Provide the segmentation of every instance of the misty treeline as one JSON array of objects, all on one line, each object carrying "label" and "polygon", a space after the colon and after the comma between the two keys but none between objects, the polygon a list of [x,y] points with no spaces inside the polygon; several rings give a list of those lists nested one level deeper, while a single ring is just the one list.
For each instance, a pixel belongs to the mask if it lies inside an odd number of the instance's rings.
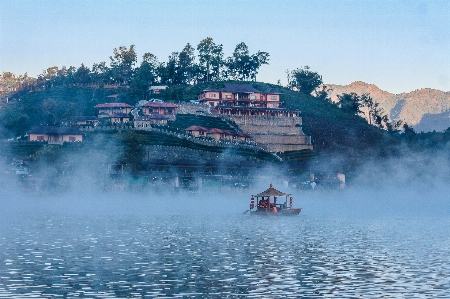
[{"label": "misty treeline", "polygon": [[30,77],[26,74],[17,76],[8,72],[3,73],[2,79],[7,82],[15,89],[40,90],[60,86],[79,85],[83,86],[94,85],[112,85],[128,87],[132,96],[139,99],[147,99],[149,86],[157,84],[172,85],[186,84],[191,85],[204,82],[230,80],[250,81],[255,80],[260,67],[269,62],[269,53],[261,51],[251,54],[247,45],[243,42],[237,44],[231,56],[225,58],[222,44],[216,44],[210,36],[201,41],[195,49],[189,42],[181,51],[172,52],[165,62],[161,61],[153,54],[149,52],[143,54],[138,65],[138,55],[134,44],[129,47],[123,46],[113,49],[113,55],[109,57],[109,62],[94,63],[92,67],[88,67],[83,63],[77,68],[73,66],[68,67],[64,66],[60,67],[54,66],[48,68],[35,78]]}]

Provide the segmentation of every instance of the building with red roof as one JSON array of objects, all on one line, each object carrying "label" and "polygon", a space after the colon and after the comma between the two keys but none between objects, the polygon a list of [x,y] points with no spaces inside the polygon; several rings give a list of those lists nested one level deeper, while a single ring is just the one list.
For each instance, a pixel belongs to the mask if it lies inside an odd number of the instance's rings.
[{"label": "building with red roof", "polygon": [[185,131],[186,131],[192,135],[192,136],[197,137],[202,136],[206,136],[206,131],[207,133],[208,129],[200,126],[191,126],[185,129]]},{"label": "building with red roof", "polygon": [[104,104],[99,104],[93,107],[98,110],[98,118],[108,118],[110,119],[112,123],[124,123],[129,121],[130,119],[130,113],[133,108],[134,107],[130,105],[125,103],[102,103]]},{"label": "building with red roof", "polygon": [[150,102],[143,105],[142,106],[142,114],[145,115],[158,114],[163,115],[174,116],[179,106],[175,104],[162,102]]}]

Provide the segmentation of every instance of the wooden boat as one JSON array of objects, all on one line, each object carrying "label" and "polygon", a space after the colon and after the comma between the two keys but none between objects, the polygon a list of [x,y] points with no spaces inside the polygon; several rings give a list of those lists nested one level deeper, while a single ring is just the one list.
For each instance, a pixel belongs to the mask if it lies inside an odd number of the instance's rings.
[{"label": "wooden boat", "polygon": [[251,215],[291,215],[297,215],[301,212],[301,208],[293,208],[293,199],[291,194],[287,194],[275,189],[271,183],[269,188],[263,192],[252,196],[249,211]]}]

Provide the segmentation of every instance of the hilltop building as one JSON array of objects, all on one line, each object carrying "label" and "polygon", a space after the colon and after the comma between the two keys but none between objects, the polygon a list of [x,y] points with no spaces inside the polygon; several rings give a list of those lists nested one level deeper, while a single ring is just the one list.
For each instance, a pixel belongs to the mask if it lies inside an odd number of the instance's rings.
[{"label": "hilltop building", "polygon": [[210,105],[211,107],[224,106],[256,107],[261,108],[279,108],[280,104],[280,93],[279,93],[272,89],[262,92],[256,89],[250,84],[235,84],[225,83],[223,89],[216,89],[209,87],[203,90],[198,96],[199,103],[204,103]]},{"label": "hilltop building", "polygon": [[231,84],[225,83],[223,89],[217,89],[209,87],[201,91],[198,96],[199,103],[208,104],[215,115],[230,120],[239,126],[247,136],[252,138],[260,147],[272,152],[279,152],[305,150],[312,150],[311,137],[304,134],[302,130],[302,118],[299,110],[280,108],[281,104],[280,97],[282,94],[273,89],[262,91],[257,90],[250,84]]},{"label": "hilltop building", "polygon": [[147,102],[141,106],[142,108],[142,113],[144,116],[155,115],[163,115],[168,117],[168,119],[175,119],[175,115],[176,111],[179,107],[180,106],[171,103],[159,102]]}]

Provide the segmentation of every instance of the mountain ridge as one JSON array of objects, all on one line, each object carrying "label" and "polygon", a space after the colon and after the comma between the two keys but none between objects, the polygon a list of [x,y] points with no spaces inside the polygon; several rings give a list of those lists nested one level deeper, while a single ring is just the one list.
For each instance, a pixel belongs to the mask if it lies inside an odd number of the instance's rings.
[{"label": "mountain ridge", "polygon": [[374,100],[381,107],[391,120],[402,120],[419,132],[443,131],[450,127],[450,92],[445,92],[440,90],[429,88],[424,88],[398,94],[391,93],[383,90],[372,84],[361,81],[356,81],[347,85],[325,84],[330,90],[328,94],[333,102],[337,101],[337,95],[354,92],[360,95],[364,93],[369,93]]}]

